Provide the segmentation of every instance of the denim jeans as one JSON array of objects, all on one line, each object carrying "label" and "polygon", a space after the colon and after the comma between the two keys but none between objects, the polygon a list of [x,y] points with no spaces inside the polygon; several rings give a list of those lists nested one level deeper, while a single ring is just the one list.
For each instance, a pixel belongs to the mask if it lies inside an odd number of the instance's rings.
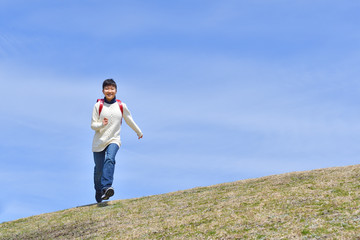
[{"label": "denim jeans", "polygon": [[103,190],[108,188],[112,186],[113,180],[114,171],[116,162],[115,159],[116,154],[120,147],[116,144],[110,144],[101,152],[93,152],[95,165],[94,170],[94,186],[97,193],[102,193]]}]

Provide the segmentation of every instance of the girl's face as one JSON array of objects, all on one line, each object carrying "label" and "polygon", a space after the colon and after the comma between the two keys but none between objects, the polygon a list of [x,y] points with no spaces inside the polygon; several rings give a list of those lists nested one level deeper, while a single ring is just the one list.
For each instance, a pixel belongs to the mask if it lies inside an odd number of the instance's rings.
[{"label": "girl's face", "polygon": [[116,88],[114,86],[108,85],[110,86],[105,86],[103,90],[103,94],[104,94],[107,100],[107,101],[111,101],[115,96],[117,92]]}]

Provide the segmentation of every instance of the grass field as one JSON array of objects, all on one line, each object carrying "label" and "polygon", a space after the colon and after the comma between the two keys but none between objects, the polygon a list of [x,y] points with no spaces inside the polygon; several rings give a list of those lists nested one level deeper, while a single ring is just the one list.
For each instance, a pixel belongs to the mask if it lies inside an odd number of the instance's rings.
[{"label": "grass field", "polygon": [[0,224],[0,239],[360,239],[360,165],[322,169],[304,172],[296,172],[234,182],[170,193],[134,199],[113,201],[54,212]]}]

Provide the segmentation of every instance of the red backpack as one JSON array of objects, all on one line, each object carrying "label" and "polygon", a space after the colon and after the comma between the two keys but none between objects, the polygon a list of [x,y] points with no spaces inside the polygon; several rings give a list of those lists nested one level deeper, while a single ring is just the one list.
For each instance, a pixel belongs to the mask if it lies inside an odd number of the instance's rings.
[{"label": "red backpack", "polygon": [[[104,99],[98,99],[97,102],[100,102],[99,111],[99,117],[100,115],[103,107],[104,101]],[[119,99],[115,100],[118,102],[122,115],[123,115],[123,106],[121,100],[117,100]]]}]

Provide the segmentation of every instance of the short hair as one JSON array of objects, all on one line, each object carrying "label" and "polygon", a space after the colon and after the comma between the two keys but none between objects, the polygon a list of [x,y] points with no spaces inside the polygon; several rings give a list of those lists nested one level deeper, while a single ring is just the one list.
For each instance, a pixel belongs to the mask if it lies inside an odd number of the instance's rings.
[{"label": "short hair", "polygon": [[116,89],[117,89],[117,85],[115,81],[112,79],[106,79],[105,81],[104,79],[103,85],[103,89],[107,86],[114,86],[115,88]]}]

